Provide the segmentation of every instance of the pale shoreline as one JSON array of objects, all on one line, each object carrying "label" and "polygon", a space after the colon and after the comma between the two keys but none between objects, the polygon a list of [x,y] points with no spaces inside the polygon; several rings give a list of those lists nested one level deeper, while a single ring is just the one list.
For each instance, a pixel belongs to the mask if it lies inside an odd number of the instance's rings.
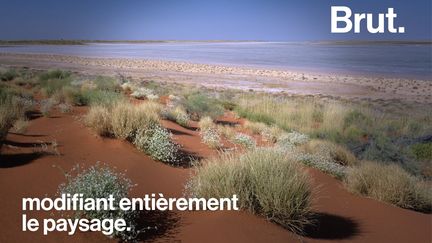
[{"label": "pale shoreline", "polygon": [[239,67],[171,61],[123,58],[100,58],[45,54],[28,54],[0,53],[0,65],[44,69],[62,68],[90,75],[119,75],[140,79],[149,79],[157,81],[183,83],[226,89],[233,89],[251,90],[277,93],[281,92],[290,94],[311,95],[318,95],[347,98],[362,99],[376,99],[409,101],[423,103],[432,103],[432,80],[420,80],[401,78],[389,78],[341,74],[291,71],[264,69],[249,67]]}]

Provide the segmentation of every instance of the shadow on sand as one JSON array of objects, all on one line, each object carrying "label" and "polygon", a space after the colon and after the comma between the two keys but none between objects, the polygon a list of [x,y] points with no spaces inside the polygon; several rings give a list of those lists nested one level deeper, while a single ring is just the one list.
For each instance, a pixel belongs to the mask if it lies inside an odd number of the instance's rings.
[{"label": "shadow on sand", "polygon": [[152,241],[159,238],[163,238],[164,240],[169,242],[173,240],[174,236],[177,232],[175,229],[177,228],[179,224],[180,218],[177,214],[171,211],[141,211],[140,217],[138,221],[138,228],[143,230],[143,232],[139,234],[137,240],[141,241],[146,242]]},{"label": "shadow on sand", "polygon": [[31,152],[33,153],[29,153],[9,154],[0,154],[0,168],[11,168],[25,165],[30,163],[37,159],[51,154],[43,152]]},{"label": "shadow on sand", "polygon": [[319,239],[338,240],[352,238],[360,233],[358,223],[351,219],[329,214],[325,213],[318,213],[313,217],[316,223],[310,226],[306,227],[305,231],[304,236],[310,238]]},{"label": "shadow on sand", "polygon": [[199,155],[195,153],[181,149],[179,151],[178,160],[176,164],[174,165],[175,167],[186,168],[190,168],[196,164],[201,160],[203,159],[202,156]]}]

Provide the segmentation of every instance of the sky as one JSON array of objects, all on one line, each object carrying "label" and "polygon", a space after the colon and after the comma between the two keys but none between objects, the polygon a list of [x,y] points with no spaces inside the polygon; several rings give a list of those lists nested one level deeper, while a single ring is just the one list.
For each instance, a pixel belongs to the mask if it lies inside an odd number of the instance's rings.
[{"label": "sky", "polygon": [[[0,0],[0,39],[7,40],[40,39],[116,40],[256,40],[279,41],[330,40],[432,40],[432,11],[431,0],[296,0],[220,0],[214,1],[200,0],[71,0]],[[387,12],[387,8],[392,7],[398,15],[395,26],[405,26],[405,34],[369,34],[362,28],[361,34],[332,34],[330,30],[330,6],[349,6],[354,13],[366,12],[371,13]]]}]

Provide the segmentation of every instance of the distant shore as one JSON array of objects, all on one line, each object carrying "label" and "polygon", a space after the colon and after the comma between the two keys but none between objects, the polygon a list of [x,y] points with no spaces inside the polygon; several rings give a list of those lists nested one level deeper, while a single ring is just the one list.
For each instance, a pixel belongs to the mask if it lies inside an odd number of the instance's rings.
[{"label": "distant shore", "polygon": [[[139,44],[164,43],[223,43],[256,42],[286,42],[290,43],[290,41],[279,41],[257,40],[0,40],[0,46],[27,45],[82,45],[95,43],[118,44],[116,43]],[[321,41],[303,41],[306,43],[317,44],[340,45],[432,45],[432,41],[428,40],[359,40],[323,40]]]},{"label": "distant shore", "polygon": [[128,58],[94,58],[62,55],[40,54],[22,54],[0,53],[0,65],[26,67],[40,69],[50,69],[61,68],[91,75],[120,75],[128,77],[166,82],[186,83],[224,89],[229,88],[277,93],[282,93],[306,95],[317,95],[357,99],[366,99],[398,100],[425,103],[432,103],[432,80],[423,80],[388,78],[353,75],[346,75],[330,73],[313,73],[254,68],[250,67],[238,67],[171,61],[134,59]]}]

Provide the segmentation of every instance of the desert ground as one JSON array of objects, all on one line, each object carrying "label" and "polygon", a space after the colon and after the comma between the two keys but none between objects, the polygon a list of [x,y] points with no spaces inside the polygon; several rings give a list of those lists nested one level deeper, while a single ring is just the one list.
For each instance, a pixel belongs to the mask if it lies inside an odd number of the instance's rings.
[{"label": "desert ground", "polygon": [[[307,203],[307,224],[298,226],[302,229],[294,231],[287,215],[273,217],[253,205],[239,211],[201,212],[142,212],[137,223],[140,228],[150,228],[137,236],[136,241],[161,242],[427,242],[432,242],[431,192],[430,146],[431,142],[430,109],[432,82],[423,80],[411,80],[329,74],[319,74],[161,61],[0,53],[0,60],[3,76],[1,87],[5,96],[3,105],[10,101],[11,106],[25,98],[32,104],[5,123],[0,156],[0,187],[3,194],[0,201],[1,242],[116,242],[119,238],[109,238],[98,232],[76,234],[72,236],[57,232],[44,237],[40,232],[21,232],[21,197],[41,197],[57,195],[60,184],[65,182],[64,171],[68,171],[78,164],[88,168],[100,161],[116,171],[123,172],[135,185],[128,195],[139,197],[147,193],[162,193],[167,197],[180,197],[184,195],[188,185],[201,175],[204,181],[206,170],[219,163],[223,166],[226,162],[217,159],[224,153],[253,156],[255,150],[278,154],[293,163],[298,173],[304,173],[311,199]],[[175,144],[175,152],[183,156],[173,162],[169,158],[159,157],[148,149],[154,144],[140,146],[137,127],[116,130],[115,112],[124,108],[152,122],[138,125],[148,130],[159,127],[169,135],[168,150]],[[368,190],[361,191],[354,185],[356,176],[364,170],[373,182]],[[210,188],[191,188],[198,195],[214,195]],[[370,175],[365,168],[369,164],[385,174]],[[320,144],[332,151],[323,155],[313,144]],[[30,215],[37,218],[49,217],[50,212],[38,212]],[[295,159],[300,154],[312,159]],[[268,181],[257,181],[258,185],[268,185]],[[289,223],[279,223],[281,218]]]}]

